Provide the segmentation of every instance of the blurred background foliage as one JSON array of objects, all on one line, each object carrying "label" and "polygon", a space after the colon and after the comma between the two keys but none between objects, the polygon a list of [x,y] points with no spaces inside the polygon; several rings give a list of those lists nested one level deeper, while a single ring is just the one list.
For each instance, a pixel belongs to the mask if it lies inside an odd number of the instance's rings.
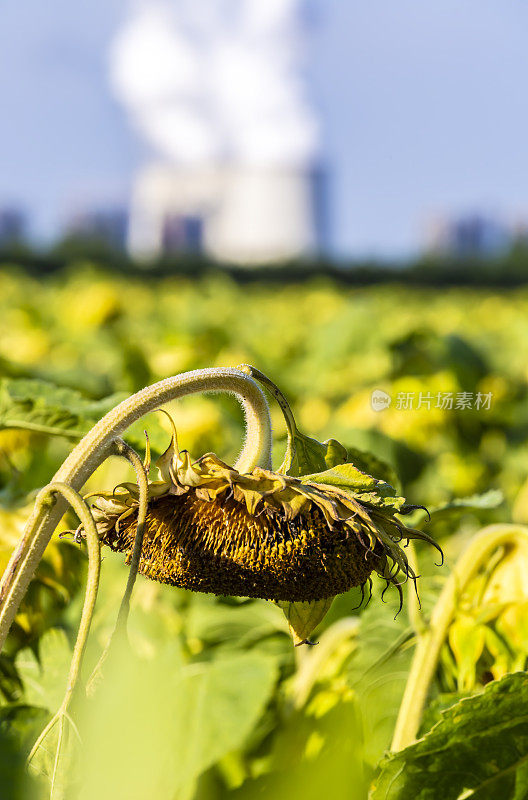
[{"label": "blurred background foliage", "polygon": [[[322,440],[332,436],[387,463],[410,503],[451,507],[433,516],[426,530],[441,541],[448,567],[436,567],[429,549],[418,549],[422,614],[430,612],[452,564],[475,530],[493,521],[528,522],[528,364],[528,288],[415,288],[394,282],[356,288],[320,276],[308,281],[238,283],[225,273],[209,273],[197,278],[112,275],[92,264],[78,262],[43,279],[11,266],[0,273],[0,571],[4,568],[28,514],[35,490],[47,483],[78,437],[121,398],[167,375],[202,367],[253,364],[272,378],[290,401],[302,430]],[[369,606],[358,608],[362,595],[357,589],[337,598],[320,628],[317,647],[293,649],[282,612],[268,602],[197,595],[137,579],[129,628],[132,651],[118,649],[107,666],[108,675],[78,716],[89,771],[78,768],[78,783],[66,791],[55,774],[53,796],[217,799],[224,798],[364,798],[378,760],[388,748],[412,655],[414,634],[407,608],[396,617],[397,598],[376,584]],[[54,752],[40,753],[30,778],[24,771],[22,758],[60,701],[81,606],[86,559],[82,548],[56,532],[19,613],[0,665],[0,784],[6,798],[49,796]],[[423,729],[430,729],[446,706],[514,670],[525,668],[528,651],[526,623],[528,551],[521,547],[499,556],[500,569],[478,577],[463,597],[442,656]],[[235,459],[243,431],[241,410],[229,396],[200,396],[170,404],[182,445],[195,456],[211,450],[229,462]],[[89,676],[112,629],[127,573],[118,554],[104,553],[102,586],[84,670]],[[492,392],[490,409],[397,408],[398,393]],[[131,444],[142,449],[146,427],[156,455],[169,443],[167,423],[162,414],[152,414],[128,433]],[[112,457],[90,479],[87,490],[110,488],[133,477],[127,465]],[[286,435],[279,410],[273,406],[275,467],[282,459]],[[390,408],[374,412],[370,394],[380,389],[392,395]],[[452,499],[478,495],[497,489],[488,499],[457,505]],[[64,747],[74,747],[77,732],[71,727]],[[415,524],[425,525],[424,515],[416,511]],[[76,527],[72,516],[61,527]]]}]

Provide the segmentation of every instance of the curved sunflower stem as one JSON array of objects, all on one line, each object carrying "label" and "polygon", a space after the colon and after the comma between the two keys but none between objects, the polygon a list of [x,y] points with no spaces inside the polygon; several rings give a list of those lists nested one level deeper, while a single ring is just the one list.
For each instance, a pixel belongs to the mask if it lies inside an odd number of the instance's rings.
[{"label": "curved sunflower stem", "polygon": [[138,519],[126,588],[121,602],[115,626],[97,664],[92,673],[86,685],[86,691],[88,695],[93,693],[102,675],[102,669],[114,640],[122,634],[126,634],[127,623],[130,607],[130,601],[133,589],[138,572],[144,533],[144,529],[148,506],[148,484],[147,471],[138,453],[121,439],[115,442],[115,450],[117,454],[127,459],[135,469],[139,492]]},{"label": "curved sunflower stem", "polygon": [[266,375],[251,365],[242,364],[237,367],[267,387],[275,399],[283,413],[289,436],[289,440],[293,441],[294,437],[297,432],[297,427],[292,409],[283,393],[280,390]]},{"label": "curved sunflower stem", "polygon": [[138,515],[136,533],[131,557],[130,566],[125,592],[122,599],[116,623],[116,631],[126,629],[130,606],[130,601],[134,585],[137,577],[143,541],[145,523],[148,509],[148,481],[147,474],[141,459],[134,449],[120,439],[116,444],[116,451],[130,462],[135,470],[138,484],[139,496]]},{"label": "curved sunflower stem", "polygon": [[[241,472],[251,471],[255,466],[269,467],[271,462],[271,426],[267,402],[262,390],[250,376],[236,369],[215,368],[183,373],[147,387],[118,405],[96,424],[74,449],[53,478],[53,482],[60,482],[78,491],[94,471],[110,453],[114,442],[127,427],[146,414],[173,399],[204,391],[225,392],[236,395],[244,408],[246,425],[246,436],[243,449],[234,467]],[[0,584],[0,651],[3,646],[11,625],[31,579],[55,528],[66,509],[66,503],[62,497],[50,509],[42,503],[37,505],[13,554]]]},{"label": "curved sunflower stem", "polygon": [[80,519],[84,529],[86,536],[89,563],[87,584],[79,628],[73,652],[65,695],[59,709],[46,726],[35,743],[28,757],[29,764],[45,738],[58,721],[61,726],[54,769],[54,776],[57,769],[65,719],[69,720],[69,710],[79,679],[82,662],[96,602],[100,573],[100,544],[95,523],[90,508],[75,490],[66,484],[55,482],[42,489],[37,498],[37,506],[45,506],[49,501],[53,502],[53,495],[61,495],[72,508]]},{"label": "curved sunflower stem", "polygon": [[458,601],[469,583],[486,564],[488,560],[499,547],[528,539],[528,529],[509,524],[499,524],[486,527],[475,536],[459,558],[441,593],[432,613],[430,623],[417,637],[417,645],[400,708],[391,746],[392,751],[401,750],[414,742],[418,733],[429,689],[436,670],[442,647],[446,639],[450,625],[455,615]]}]

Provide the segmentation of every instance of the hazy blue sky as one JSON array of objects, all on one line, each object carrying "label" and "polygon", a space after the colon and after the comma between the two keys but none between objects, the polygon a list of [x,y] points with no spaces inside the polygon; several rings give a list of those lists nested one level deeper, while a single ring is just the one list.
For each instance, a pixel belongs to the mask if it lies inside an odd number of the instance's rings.
[{"label": "hazy blue sky", "polygon": [[[528,130],[527,67],[528,3],[512,0],[311,0],[314,12],[310,70],[313,90],[321,114],[325,157],[329,172],[333,250],[340,255],[402,255],[419,244],[422,225],[433,212],[481,209],[504,215],[528,216]],[[127,9],[126,0],[2,0],[0,11],[0,83],[2,122],[0,129],[0,203],[20,202],[34,214],[40,234],[50,234],[64,217],[85,204],[125,201],[135,168],[147,157],[147,148],[130,129],[126,117],[109,92],[106,61],[108,45]]]}]

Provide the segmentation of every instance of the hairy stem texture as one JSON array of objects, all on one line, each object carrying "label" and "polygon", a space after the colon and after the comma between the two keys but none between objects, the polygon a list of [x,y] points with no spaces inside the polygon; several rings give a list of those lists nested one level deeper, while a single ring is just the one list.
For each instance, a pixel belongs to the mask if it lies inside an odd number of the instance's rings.
[{"label": "hairy stem texture", "polygon": [[[246,437],[242,451],[235,465],[240,472],[246,472],[258,465],[269,469],[271,448],[271,427],[267,402],[261,389],[252,378],[236,369],[226,368],[212,368],[183,373],[149,386],[122,402],[100,420],[72,451],[52,480],[79,491],[90,476],[111,452],[115,440],[124,430],[141,417],[173,399],[200,392],[227,392],[235,395],[243,405],[246,421]],[[50,508],[46,501],[38,502],[7,567],[0,585],[0,650],[37,566],[52,535],[66,508],[66,500],[60,499]]]}]

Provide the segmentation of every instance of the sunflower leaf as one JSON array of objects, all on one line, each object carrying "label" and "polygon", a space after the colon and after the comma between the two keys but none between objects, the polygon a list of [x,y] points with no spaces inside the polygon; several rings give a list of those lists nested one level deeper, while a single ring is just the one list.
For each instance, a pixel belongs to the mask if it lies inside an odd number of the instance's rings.
[{"label": "sunflower leaf", "polygon": [[0,380],[0,428],[16,428],[36,431],[48,434],[65,436],[74,439],[79,438],[100,418],[123,399],[123,395],[112,395],[101,400],[88,400],[80,392],[67,388],[58,386],[44,380],[5,378]]},{"label": "sunflower leaf", "polygon": [[346,448],[333,438],[322,443],[301,433],[296,429],[288,439],[288,445],[284,461],[277,472],[294,477],[301,477],[308,472],[324,470],[345,462],[347,458]]},{"label": "sunflower leaf", "polygon": [[71,657],[71,650],[66,635],[62,629],[52,628],[45,632],[39,641],[39,656],[38,660],[31,648],[25,648],[17,654],[15,664],[24,688],[24,700],[30,705],[46,709],[52,713],[59,706],[65,691],[68,669]]},{"label": "sunflower leaf", "polygon": [[528,795],[528,771],[526,767],[528,756],[528,674],[516,673],[488,685],[482,694],[463,699],[442,713],[441,720],[420,740],[402,751],[390,754],[381,761],[379,774],[372,788],[371,800],[400,800],[411,797],[415,800],[443,800],[462,796],[490,800],[501,797],[520,800]]},{"label": "sunflower leaf", "polygon": [[135,659],[125,647],[114,652],[114,663],[110,664],[93,703],[86,707],[83,741],[85,770],[80,797],[85,800],[101,797],[145,798],[181,798],[194,796],[193,785],[200,774],[229,753],[241,747],[260,719],[273,692],[277,678],[277,665],[273,658],[254,652],[232,654],[203,663],[181,664],[174,650],[169,646],[154,659]]},{"label": "sunflower leaf", "polygon": [[[126,398],[126,394],[117,393],[98,400],[89,399],[76,390],[56,385],[50,382],[36,379],[14,378],[2,378],[0,382],[0,429],[19,429],[77,440],[84,436],[93,425],[120,402]],[[154,450],[162,451],[166,445],[166,434],[157,420],[151,417],[147,425],[151,444]],[[145,422],[141,420],[130,427],[124,437],[134,447],[143,447]]]},{"label": "sunflower leaf", "polygon": [[303,475],[301,479],[303,483],[307,482],[332,486],[342,489],[351,494],[358,500],[365,504],[382,509],[389,509],[396,512],[407,510],[405,498],[398,496],[395,489],[389,483],[362,472],[350,463],[344,463],[324,471],[308,475]]},{"label": "sunflower leaf", "polygon": [[25,758],[37,736],[47,720],[49,714],[44,709],[21,703],[13,703],[0,706],[0,793],[3,798],[35,798],[34,784],[27,771],[25,764]]},{"label": "sunflower leaf", "polygon": [[390,495],[394,495],[394,489],[384,481],[379,480],[361,471],[351,463],[344,463],[333,467],[329,469],[308,475],[303,475],[302,480],[317,483],[325,484],[340,487],[358,493],[364,492],[379,491],[383,496]]},{"label": "sunflower leaf", "polygon": [[434,507],[430,510],[431,517],[447,516],[448,514],[467,511],[495,509],[504,502],[504,495],[500,489],[492,489],[483,493],[461,498],[455,498],[440,506]]},{"label": "sunflower leaf", "polygon": [[360,470],[378,479],[383,480],[396,488],[400,488],[400,483],[397,474],[391,465],[371,452],[348,447],[348,460]]},{"label": "sunflower leaf", "polygon": [[413,527],[420,527],[426,522],[434,522],[441,520],[449,519],[468,512],[475,512],[491,510],[500,506],[504,501],[504,495],[500,489],[492,489],[483,493],[461,498],[454,498],[440,505],[429,508],[427,512],[423,509],[416,512],[412,519],[412,523]]}]

